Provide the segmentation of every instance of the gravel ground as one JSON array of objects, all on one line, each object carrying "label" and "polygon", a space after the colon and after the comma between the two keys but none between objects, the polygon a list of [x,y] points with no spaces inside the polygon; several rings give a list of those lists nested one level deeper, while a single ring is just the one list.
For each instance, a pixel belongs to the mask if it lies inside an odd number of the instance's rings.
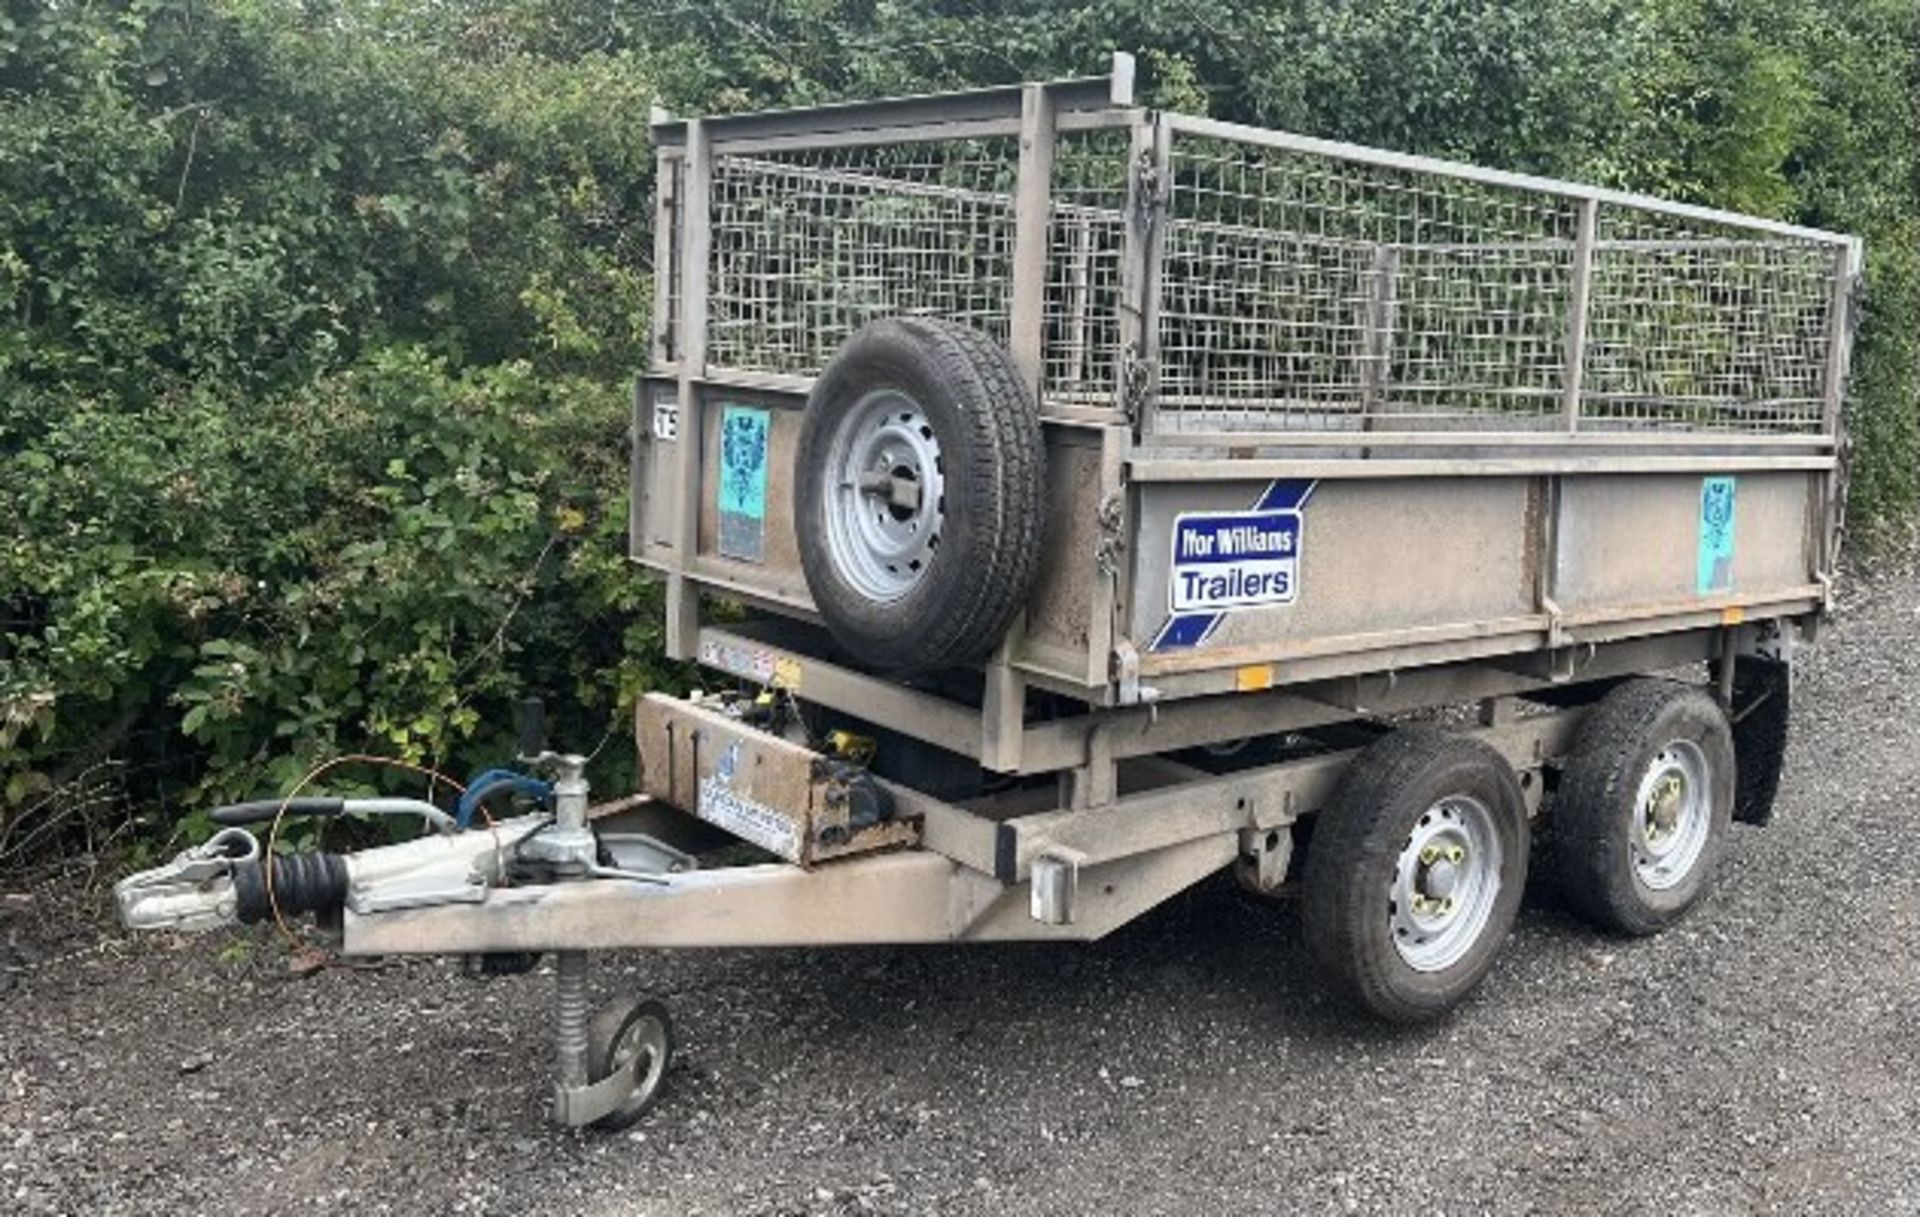
[{"label": "gravel ground", "polygon": [[56,891],[0,903],[0,1209],[13,1212],[947,1213],[1275,1211],[1920,1213],[1920,804],[1920,581],[1906,574],[1853,583],[1835,629],[1804,665],[1793,752],[1774,827],[1736,827],[1717,891],[1680,926],[1653,941],[1610,940],[1575,923],[1544,891],[1531,896],[1516,938],[1477,997],[1440,1027],[1397,1033],[1362,1021],[1322,993],[1297,934],[1297,915],[1208,883],[1097,945],[620,956],[598,974],[603,988],[644,987],[670,1002],[684,1045],[664,1104],[629,1135],[573,1135],[546,1128],[548,977],[474,981],[436,960],[293,977],[273,940],[127,938],[99,928]]}]

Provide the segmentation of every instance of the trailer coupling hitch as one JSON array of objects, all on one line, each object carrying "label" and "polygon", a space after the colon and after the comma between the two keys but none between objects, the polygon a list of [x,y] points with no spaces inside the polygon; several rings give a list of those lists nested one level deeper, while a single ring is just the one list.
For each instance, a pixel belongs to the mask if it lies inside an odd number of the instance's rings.
[{"label": "trailer coupling hitch", "polygon": [[[451,817],[434,809],[447,825],[417,840],[345,854],[310,849],[267,856],[254,832],[235,823],[243,809],[221,809],[228,824],[202,845],[185,850],[168,863],[124,878],[114,887],[118,914],[127,929],[198,932],[309,913],[332,917],[345,908],[361,915],[451,903],[479,903],[511,873],[535,883],[571,879],[597,879],[667,885],[672,875],[697,867],[696,860],[642,833],[597,832],[583,822],[561,824],[542,814],[523,816],[464,832],[452,828]],[[367,810],[375,800],[344,800],[347,812]],[[417,815],[419,804],[404,809]],[[310,814],[340,814],[331,809]]]},{"label": "trailer coupling hitch", "polygon": [[244,827],[225,827],[203,844],[185,850],[168,863],[127,877],[115,885],[115,900],[122,923],[131,929],[197,932],[235,924],[250,924],[268,917],[275,907],[286,914],[337,909],[347,896],[348,876],[345,860],[338,854],[311,852],[276,857],[263,865],[261,842]]},{"label": "trailer coupling hitch", "polygon": [[[663,885],[699,864],[695,858],[643,833],[602,831],[590,823],[585,757],[547,751],[538,741],[541,714],[534,702],[522,722],[533,738],[522,745],[521,762],[553,773],[551,783],[508,771],[490,771],[469,785],[469,798],[452,814],[420,800],[315,798],[264,800],[217,809],[211,814],[221,829],[204,844],[187,849],[165,864],[127,877],[114,886],[117,912],[128,929],[195,932],[306,913],[352,918],[450,904],[484,904],[494,890],[509,884],[537,891],[544,885],[604,881]],[[673,1052],[672,1021],[659,1002],[625,998],[594,1014],[590,999],[588,949],[555,949],[555,1119],[568,1126],[627,1127],[657,1100]],[[316,850],[281,854],[266,851],[248,826],[290,817],[327,818],[357,814],[419,816],[434,830],[414,839],[344,855]],[[467,821],[491,789],[514,788],[548,808],[473,828]],[[525,955],[494,960],[484,971],[524,970],[531,960]]]},{"label": "trailer coupling hitch", "polygon": [[[261,800],[215,808],[210,817],[221,829],[205,843],[179,853],[170,863],[126,877],[114,889],[121,922],[130,929],[196,932],[307,913],[334,914],[350,902],[361,911],[449,901],[482,899],[500,867],[498,852],[510,849],[545,823],[544,817],[532,816],[506,821],[486,833],[465,833],[457,816],[419,799],[305,797]],[[344,816],[418,817],[433,831],[417,841],[347,855],[310,849],[267,857],[251,827],[282,819],[330,819]],[[527,780],[508,773],[514,786]]]}]

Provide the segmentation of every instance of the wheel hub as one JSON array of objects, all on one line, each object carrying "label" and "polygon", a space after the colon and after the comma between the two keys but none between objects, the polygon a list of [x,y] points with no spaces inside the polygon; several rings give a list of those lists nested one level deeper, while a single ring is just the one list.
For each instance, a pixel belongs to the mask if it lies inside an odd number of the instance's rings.
[{"label": "wheel hub", "polygon": [[1712,813],[1711,777],[1703,750],[1693,741],[1680,740],[1671,743],[1653,757],[1639,786],[1631,845],[1636,878],[1649,889],[1664,890],[1680,884],[1691,872],[1703,854],[1710,834]]},{"label": "wheel hub", "polygon": [[1476,799],[1464,795],[1445,798],[1428,809],[1415,824],[1397,860],[1388,912],[1397,952],[1415,971],[1434,972],[1453,966],[1473,947],[1490,919],[1499,891],[1500,847],[1490,810]]},{"label": "wheel hub", "polygon": [[1666,836],[1672,833],[1679,821],[1686,797],[1685,780],[1678,772],[1670,774],[1662,781],[1653,797],[1648,816],[1651,835]]},{"label": "wheel hub", "polygon": [[910,396],[892,388],[867,393],[848,413],[833,436],[828,465],[834,481],[826,502],[825,534],[835,568],[863,597],[878,602],[892,602],[908,594],[924,577],[938,549],[944,520],[944,468],[938,437],[924,411]]},{"label": "wheel hub", "polygon": [[1420,886],[1428,896],[1444,900],[1452,896],[1460,878],[1460,868],[1452,861],[1443,859],[1428,867],[1423,877],[1419,880]]}]

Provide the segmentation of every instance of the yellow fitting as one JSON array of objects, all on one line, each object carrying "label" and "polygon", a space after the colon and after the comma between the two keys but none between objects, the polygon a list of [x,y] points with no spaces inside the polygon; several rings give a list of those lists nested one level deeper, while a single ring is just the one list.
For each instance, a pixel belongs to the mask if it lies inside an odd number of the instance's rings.
[{"label": "yellow fitting", "polygon": [[836,729],[828,732],[825,741],[830,751],[857,764],[866,764],[871,760],[876,746],[872,739],[843,729]]}]

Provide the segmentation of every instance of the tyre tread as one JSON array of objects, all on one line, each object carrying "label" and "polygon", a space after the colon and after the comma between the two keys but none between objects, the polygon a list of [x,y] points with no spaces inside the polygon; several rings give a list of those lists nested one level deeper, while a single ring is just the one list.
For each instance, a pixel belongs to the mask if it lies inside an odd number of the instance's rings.
[{"label": "tyre tread", "polygon": [[[1552,817],[1553,851],[1561,895],[1579,916],[1602,929],[1638,936],[1653,934],[1677,919],[1705,884],[1677,908],[1657,909],[1632,890],[1630,844],[1618,826],[1620,800],[1637,795],[1643,767],[1641,755],[1660,721],[1676,703],[1691,702],[1693,712],[1719,714],[1718,706],[1702,688],[1675,681],[1648,677],[1624,682],[1600,701],[1581,723],[1562,775]],[[1715,835],[1699,865],[1710,870],[1726,816],[1716,811]],[[1731,804],[1730,772],[1719,777],[1718,798]],[[1725,756],[1731,758],[1731,738],[1727,738]]]},{"label": "tyre tread", "polygon": [[[1447,1010],[1483,979],[1486,967],[1443,1000],[1412,998],[1389,983],[1389,975],[1400,963],[1391,939],[1368,931],[1368,922],[1380,916],[1374,894],[1352,880],[1370,862],[1397,857],[1401,842],[1390,821],[1404,813],[1405,793],[1452,754],[1508,775],[1510,811],[1516,811],[1523,826],[1518,838],[1520,877],[1524,879],[1527,845],[1524,806],[1505,759],[1483,742],[1430,728],[1399,729],[1368,746],[1347,768],[1316,825],[1303,874],[1302,924],[1305,937],[1318,962],[1369,1009],[1391,1021],[1409,1023],[1433,1018]],[[1521,883],[1515,882],[1504,924],[1489,922],[1488,933],[1506,936]]]},{"label": "tyre tread", "polygon": [[[974,328],[940,317],[902,316],[868,324],[848,345],[859,343],[862,335],[892,327],[911,339],[940,382],[953,394],[961,425],[967,429],[971,459],[965,469],[946,468],[949,484],[960,479],[976,516],[969,523],[978,543],[971,547],[980,564],[966,578],[951,582],[952,595],[910,637],[843,639],[880,667],[904,671],[923,671],[981,660],[999,642],[1022,607],[1039,569],[1045,522],[1044,448],[1037,408],[1004,346]],[[814,569],[828,561],[815,550],[807,575],[817,601],[826,600]],[[803,531],[802,557],[809,558],[809,541]],[[835,624],[830,607],[821,605],[831,627]]]}]

